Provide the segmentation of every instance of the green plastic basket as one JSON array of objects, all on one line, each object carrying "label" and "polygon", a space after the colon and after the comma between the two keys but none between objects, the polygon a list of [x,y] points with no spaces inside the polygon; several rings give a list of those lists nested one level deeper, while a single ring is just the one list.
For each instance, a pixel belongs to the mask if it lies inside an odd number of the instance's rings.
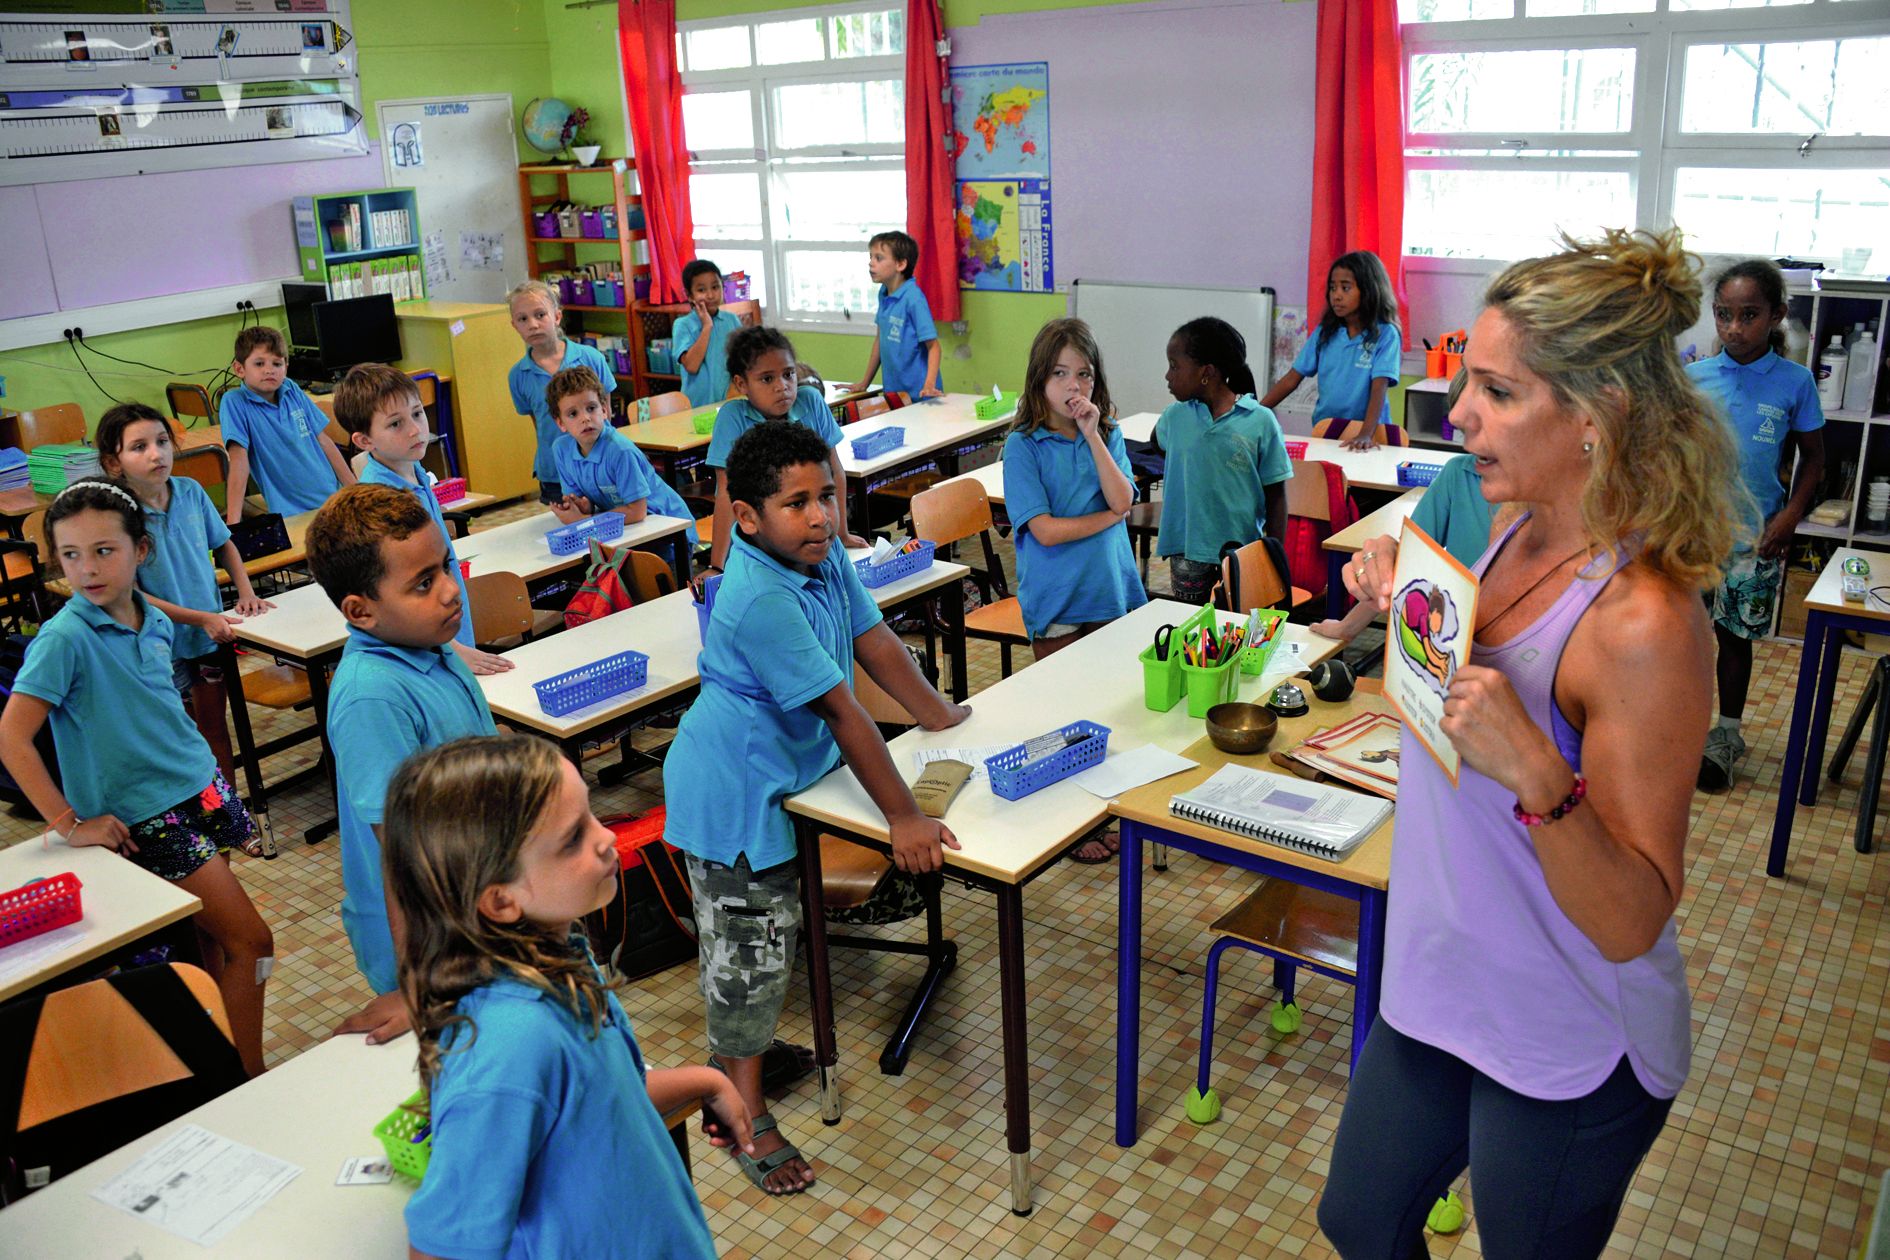
[{"label": "green plastic basket", "polygon": [[694,432],[699,435],[707,435],[712,434],[719,407],[712,407],[695,413],[692,417],[692,427]]},{"label": "green plastic basket", "polygon": [[[1242,673],[1249,676],[1257,676],[1263,673],[1271,657],[1286,637],[1285,623],[1289,615],[1286,610],[1260,610],[1256,622],[1256,635],[1264,641],[1255,645],[1244,647],[1240,655]],[[1270,626],[1276,627],[1270,639],[1265,637]]]},{"label": "green plastic basket", "polygon": [[1181,656],[1172,652],[1165,659],[1157,660],[1153,643],[1140,654],[1143,671],[1146,707],[1152,711],[1165,712],[1173,708],[1179,701],[1182,693]]},{"label": "green plastic basket", "polygon": [[1181,666],[1181,674],[1187,700],[1187,712],[1191,718],[1205,718],[1209,710],[1217,705],[1237,699],[1240,658],[1235,655],[1223,663],[1212,667],[1193,666],[1183,662]]},{"label": "green plastic basket", "polygon": [[996,397],[985,396],[978,399],[975,405],[976,419],[989,420],[1006,416],[1015,410],[1019,399],[1019,394],[1015,392],[1005,392]]},{"label": "green plastic basket", "polygon": [[430,1158],[431,1130],[418,1142],[413,1141],[414,1136],[428,1120],[409,1109],[426,1104],[426,1091],[418,1091],[375,1126],[373,1134],[381,1142],[393,1171],[416,1180],[423,1179]]}]

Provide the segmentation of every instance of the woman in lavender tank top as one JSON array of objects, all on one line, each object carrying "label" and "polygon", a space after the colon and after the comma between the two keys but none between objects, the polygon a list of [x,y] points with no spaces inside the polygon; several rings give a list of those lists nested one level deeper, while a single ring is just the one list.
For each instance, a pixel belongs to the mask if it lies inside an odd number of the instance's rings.
[{"label": "woman in lavender tank top", "polygon": [[[1726,429],[1685,376],[1673,343],[1699,316],[1701,285],[1677,235],[1617,232],[1508,268],[1491,286],[1465,355],[1470,385],[1450,415],[1476,460],[1485,499],[1521,508],[1481,558],[1473,654],[1450,680],[1443,727],[1463,759],[1455,788],[1428,755],[1405,758],[1396,813],[1382,1004],[1352,1079],[1318,1219],[1346,1260],[1423,1256],[1426,1211],[1467,1165],[1485,1255],[1594,1258],[1605,1246],[1629,1183],[1687,1075],[1690,1001],[1672,919],[1681,896],[1691,794],[1712,713],[1712,637],[1701,597],[1735,543],[1735,458]],[[1367,542],[1345,577],[1354,594],[1388,608],[1398,543],[1387,536]]]}]

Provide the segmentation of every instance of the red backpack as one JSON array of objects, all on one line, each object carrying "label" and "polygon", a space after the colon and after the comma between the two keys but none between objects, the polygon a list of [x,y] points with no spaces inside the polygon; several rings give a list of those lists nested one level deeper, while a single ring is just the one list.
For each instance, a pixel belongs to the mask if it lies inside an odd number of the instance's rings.
[{"label": "red backpack", "polygon": [[614,833],[621,866],[619,895],[585,921],[595,953],[630,978],[648,975],[697,957],[696,928],[691,891],[681,851],[664,841],[666,808],[659,806],[637,816],[611,816],[600,821]]},{"label": "red backpack", "polygon": [[564,620],[567,628],[573,628],[633,607],[634,600],[621,575],[621,568],[627,561],[631,549],[621,546],[608,556],[596,539],[588,541],[590,561],[582,584],[565,609]]}]

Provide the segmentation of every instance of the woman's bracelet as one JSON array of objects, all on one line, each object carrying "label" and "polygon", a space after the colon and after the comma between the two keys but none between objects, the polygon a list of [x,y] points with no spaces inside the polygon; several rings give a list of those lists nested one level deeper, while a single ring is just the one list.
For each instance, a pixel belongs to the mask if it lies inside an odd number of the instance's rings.
[{"label": "woman's bracelet", "polygon": [[1587,784],[1584,776],[1576,773],[1572,789],[1563,801],[1546,814],[1532,814],[1523,809],[1519,800],[1513,805],[1513,813],[1516,820],[1526,827],[1532,828],[1561,819],[1574,810],[1586,796]]}]

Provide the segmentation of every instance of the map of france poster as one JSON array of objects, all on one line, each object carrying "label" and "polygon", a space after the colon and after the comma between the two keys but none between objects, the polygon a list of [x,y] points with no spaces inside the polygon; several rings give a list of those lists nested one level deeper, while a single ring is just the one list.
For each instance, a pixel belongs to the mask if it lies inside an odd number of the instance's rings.
[{"label": "map of france poster", "polygon": [[958,193],[954,216],[961,288],[1016,292],[1050,292],[1053,286],[1047,62],[952,68],[953,155]]}]

